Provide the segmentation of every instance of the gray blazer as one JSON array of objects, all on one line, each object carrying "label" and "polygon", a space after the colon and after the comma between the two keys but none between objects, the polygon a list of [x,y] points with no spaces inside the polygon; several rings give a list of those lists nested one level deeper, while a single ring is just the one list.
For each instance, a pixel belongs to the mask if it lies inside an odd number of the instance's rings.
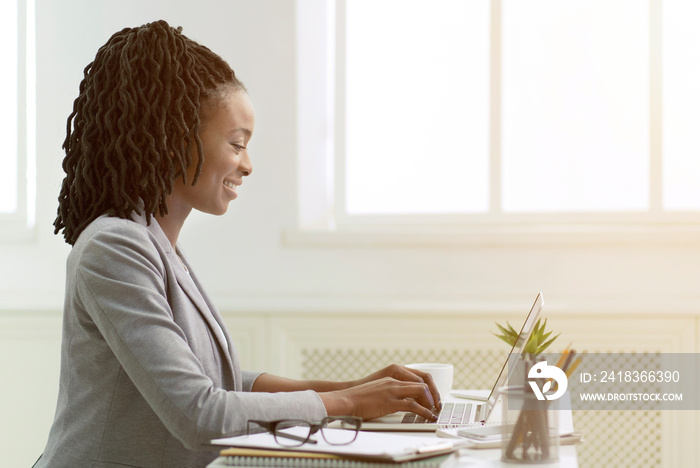
[{"label": "gray blazer", "polygon": [[204,292],[177,245],[177,254],[154,218],[148,226],[145,217],[134,215],[132,220],[103,216],[91,223],[81,234],[68,257],[61,357],[60,386],[55,417],[44,454],[36,466],[56,468],[103,467],[203,467],[218,454],[204,446],[210,439],[239,434],[245,431],[247,419],[300,418],[315,421],[327,415],[318,394],[312,391],[273,394],[249,392],[258,373],[241,371],[236,349],[220,315]]}]

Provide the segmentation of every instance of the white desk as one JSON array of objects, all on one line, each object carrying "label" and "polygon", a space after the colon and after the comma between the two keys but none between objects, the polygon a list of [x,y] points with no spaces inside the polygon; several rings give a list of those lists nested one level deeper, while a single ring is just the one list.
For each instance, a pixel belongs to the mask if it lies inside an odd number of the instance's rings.
[{"label": "white desk", "polygon": [[[501,467],[506,468],[529,467],[536,467],[541,466],[549,468],[578,468],[576,445],[563,445],[559,447],[559,461],[555,463],[539,464],[520,464],[501,462],[501,449],[460,449],[459,454],[459,461],[456,467],[463,468],[488,468]],[[435,434],[427,433],[411,433],[411,435],[423,435],[431,437]]]},{"label": "white desk", "polygon": [[457,467],[472,468],[487,468],[502,467],[506,468],[521,467],[534,467],[538,466],[564,468],[578,468],[576,446],[573,445],[559,446],[559,461],[555,463],[551,463],[539,465],[535,464],[520,464],[506,463],[501,461],[501,449],[478,449],[480,450],[464,449],[460,450],[460,458]]},{"label": "white desk", "polygon": [[[578,468],[576,445],[561,445],[559,448],[559,461],[555,463],[539,464],[520,464],[501,462],[501,449],[461,449],[459,461],[456,467],[475,468],[485,468],[502,467],[506,468],[521,467],[534,467],[541,466],[549,468]],[[434,433],[426,432],[411,432],[411,435],[415,435],[434,436]],[[467,400],[457,398],[452,396],[448,396],[446,401],[458,402]]]},{"label": "white desk", "polygon": [[[559,461],[555,463],[544,464],[540,465],[532,464],[516,464],[501,462],[501,449],[478,449],[480,450],[464,449],[460,450],[459,455],[459,460],[455,466],[459,468],[493,468],[498,467],[509,468],[528,467],[530,468],[540,466],[550,468],[578,468],[576,446],[571,445],[569,446],[561,446],[559,450]],[[209,467],[215,467],[226,466],[212,463]],[[400,468],[402,464],[397,464],[396,467]]]},{"label": "white desk", "polygon": [[[480,468],[505,467],[534,467],[538,466],[564,468],[578,468],[576,445],[561,445],[559,448],[559,461],[554,463],[540,464],[520,464],[501,462],[501,449],[461,449],[458,467]],[[452,396],[448,396],[447,401],[468,401]],[[423,433],[432,436],[432,433]]]},{"label": "white desk", "polygon": [[[558,462],[542,464],[522,464],[506,463],[501,461],[501,448],[489,449],[460,449],[458,462],[455,466],[461,468],[487,468],[502,467],[506,468],[529,467],[536,467],[540,466],[550,468],[578,468],[576,445],[561,445],[559,448],[559,458]],[[435,432],[386,432],[395,435],[409,435],[413,437],[435,437]],[[466,401],[452,397],[448,397],[448,401]],[[218,467],[223,465],[216,464],[212,464],[211,467]],[[396,464],[397,468],[401,468],[401,464]],[[446,440],[459,440],[457,439],[443,439]]]}]

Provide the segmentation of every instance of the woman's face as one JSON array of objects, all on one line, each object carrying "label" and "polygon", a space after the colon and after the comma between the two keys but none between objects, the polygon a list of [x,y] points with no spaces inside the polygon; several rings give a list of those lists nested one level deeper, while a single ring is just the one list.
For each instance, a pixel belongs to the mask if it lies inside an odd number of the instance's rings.
[{"label": "woman's face", "polygon": [[226,213],[229,203],[237,197],[237,190],[243,181],[243,177],[250,175],[252,167],[247,148],[254,129],[254,111],[248,94],[243,90],[234,90],[228,92],[223,98],[209,103],[204,103],[205,108],[203,125],[200,129],[199,134],[203,147],[204,158],[201,173],[195,185],[191,185],[196,169],[197,153],[193,148],[193,162],[188,169],[187,174],[188,183],[184,184],[179,177],[175,182],[172,195],[169,201],[169,208],[175,202],[183,209],[194,209],[211,214],[220,215]]}]

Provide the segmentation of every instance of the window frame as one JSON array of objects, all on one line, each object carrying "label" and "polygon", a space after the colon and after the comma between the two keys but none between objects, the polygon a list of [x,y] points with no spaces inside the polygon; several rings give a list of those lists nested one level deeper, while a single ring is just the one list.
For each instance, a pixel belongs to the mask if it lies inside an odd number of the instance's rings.
[{"label": "window frame", "polygon": [[35,13],[35,0],[17,0],[17,32],[18,36],[17,73],[17,169],[17,205],[14,212],[0,213],[0,239],[4,241],[26,240],[35,234],[36,187],[35,147],[36,143],[35,133],[36,123],[35,115],[36,103]]},{"label": "window frame", "polygon": [[[700,211],[667,211],[663,210],[662,161],[661,74],[662,0],[649,0],[649,62],[649,139],[649,209],[641,212],[504,213],[501,207],[501,115],[501,34],[502,0],[491,0],[491,10],[490,175],[489,211],[485,213],[351,215],[345,212],[345,149],[344,56],[345,22],[344,11],[347,0],[311,0],[297,4],[299,137],[298,153],[299,171],[298,226],[285,232],[284,239],[290,243],[333,244],[415,245],[436,244],[510,244],[667,243],[695,243],[700,233]],[[320,50],[318,44],[325,44],[325,50]]]}]

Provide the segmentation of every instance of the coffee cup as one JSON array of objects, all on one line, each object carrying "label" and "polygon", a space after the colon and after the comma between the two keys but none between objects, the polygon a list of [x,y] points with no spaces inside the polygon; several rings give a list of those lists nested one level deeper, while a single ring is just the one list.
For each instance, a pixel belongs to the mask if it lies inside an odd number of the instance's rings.
[{"label": "coffee cup", "polygon": [[452,387],[454,370],[452,364],[438,363],[413,363],[411,364],[407,364],[406,367],[414,370],[418,370],[430,374],[435,384],[440,395],[441,400],[445,400],[449,393]]}]

